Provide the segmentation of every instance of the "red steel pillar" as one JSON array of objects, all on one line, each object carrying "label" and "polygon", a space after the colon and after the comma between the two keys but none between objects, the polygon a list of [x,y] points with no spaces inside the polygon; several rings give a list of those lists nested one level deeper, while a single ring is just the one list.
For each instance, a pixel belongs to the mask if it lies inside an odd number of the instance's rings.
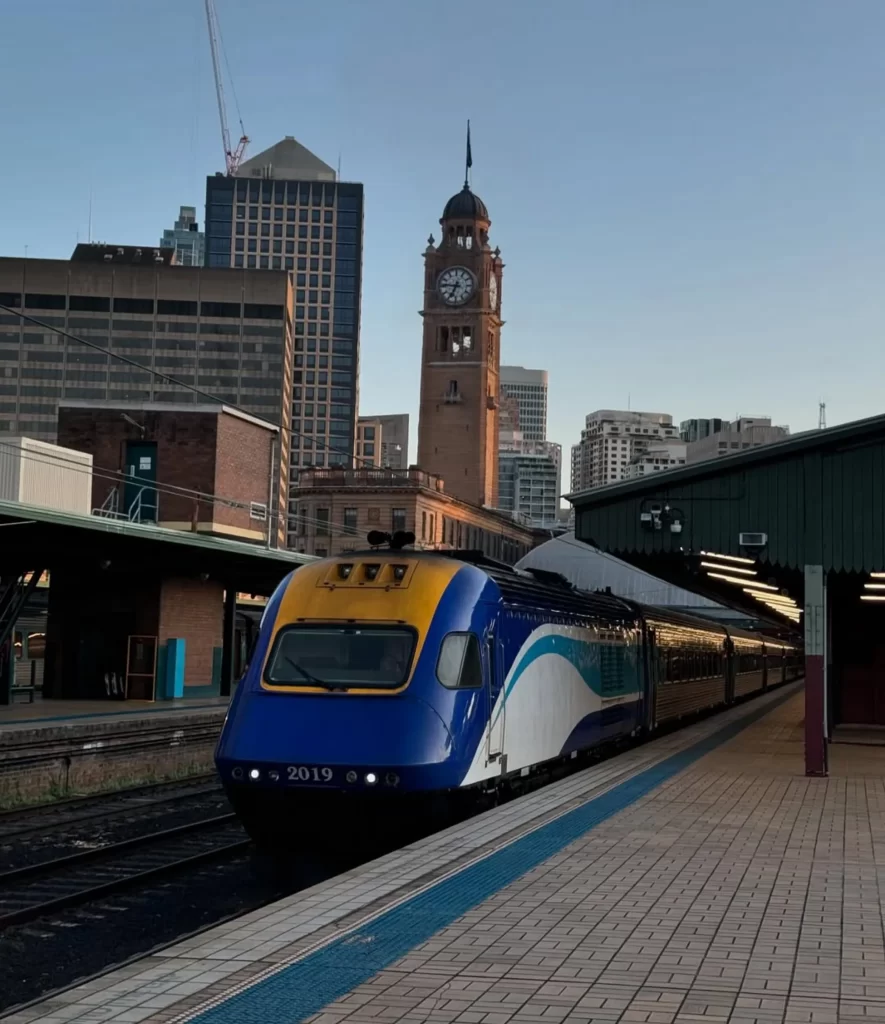
[{"label": "red steel pillar", "polygon": [[805,610],[804,614],[805,646],[805,773],[809,776],[824,776],[828,775],[827,754],[826,638],[827,634],[827,605],[826,580],[823,567],[818,565],[805,565]]}]

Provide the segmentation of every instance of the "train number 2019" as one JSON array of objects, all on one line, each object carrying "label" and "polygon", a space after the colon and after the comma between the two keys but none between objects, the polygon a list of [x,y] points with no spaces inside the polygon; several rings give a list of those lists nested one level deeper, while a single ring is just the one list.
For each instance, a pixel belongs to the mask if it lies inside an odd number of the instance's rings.
[{"label": "train number 2019", "polygon": [[289,781],[296,782],[328,782],[332,781],[333,775],[332,769],[328,767],[321,767],[289,766],[287,769],[287,776]]}]

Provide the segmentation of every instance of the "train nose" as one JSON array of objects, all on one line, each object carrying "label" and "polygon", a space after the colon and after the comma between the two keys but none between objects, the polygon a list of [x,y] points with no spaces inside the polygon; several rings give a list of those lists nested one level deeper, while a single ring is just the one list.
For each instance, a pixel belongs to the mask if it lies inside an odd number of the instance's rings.
[{"label": "train nose", "polygon": [[441,763],[452,754],[452,737],[443,720],[431,707],[419,699],[404,695],[367,697],[343,694],[313,695],[244,694],[237,715],[225,725],[216,757],[221,764],[269,764],[354,765],[415,766]]}]

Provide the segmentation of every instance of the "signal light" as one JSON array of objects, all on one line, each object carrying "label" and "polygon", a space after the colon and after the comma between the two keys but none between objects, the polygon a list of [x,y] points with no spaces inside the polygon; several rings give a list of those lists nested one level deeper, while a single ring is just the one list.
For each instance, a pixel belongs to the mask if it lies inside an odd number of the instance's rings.
[{"label": "signal light", "polygon": [[350,576],[352,572],[353,568],[353,564],[339,564],[338,569],[338,574],[341,579],[347,580]]}]

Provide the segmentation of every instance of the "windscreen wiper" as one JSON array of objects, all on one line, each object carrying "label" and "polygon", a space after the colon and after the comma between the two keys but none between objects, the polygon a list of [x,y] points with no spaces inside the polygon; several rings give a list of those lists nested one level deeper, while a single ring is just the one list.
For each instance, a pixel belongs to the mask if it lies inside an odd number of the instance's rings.
[{"label": "windscreen wiper", "polygon": [[333,692],[336,691],[347,691],[349,688],[346,684],[334,683],[323,680],[315,676],[304,668],[289,656],[284,654],[283,657],[288,664],[301,674],[304,679],[310,683],[321,687]]}]

